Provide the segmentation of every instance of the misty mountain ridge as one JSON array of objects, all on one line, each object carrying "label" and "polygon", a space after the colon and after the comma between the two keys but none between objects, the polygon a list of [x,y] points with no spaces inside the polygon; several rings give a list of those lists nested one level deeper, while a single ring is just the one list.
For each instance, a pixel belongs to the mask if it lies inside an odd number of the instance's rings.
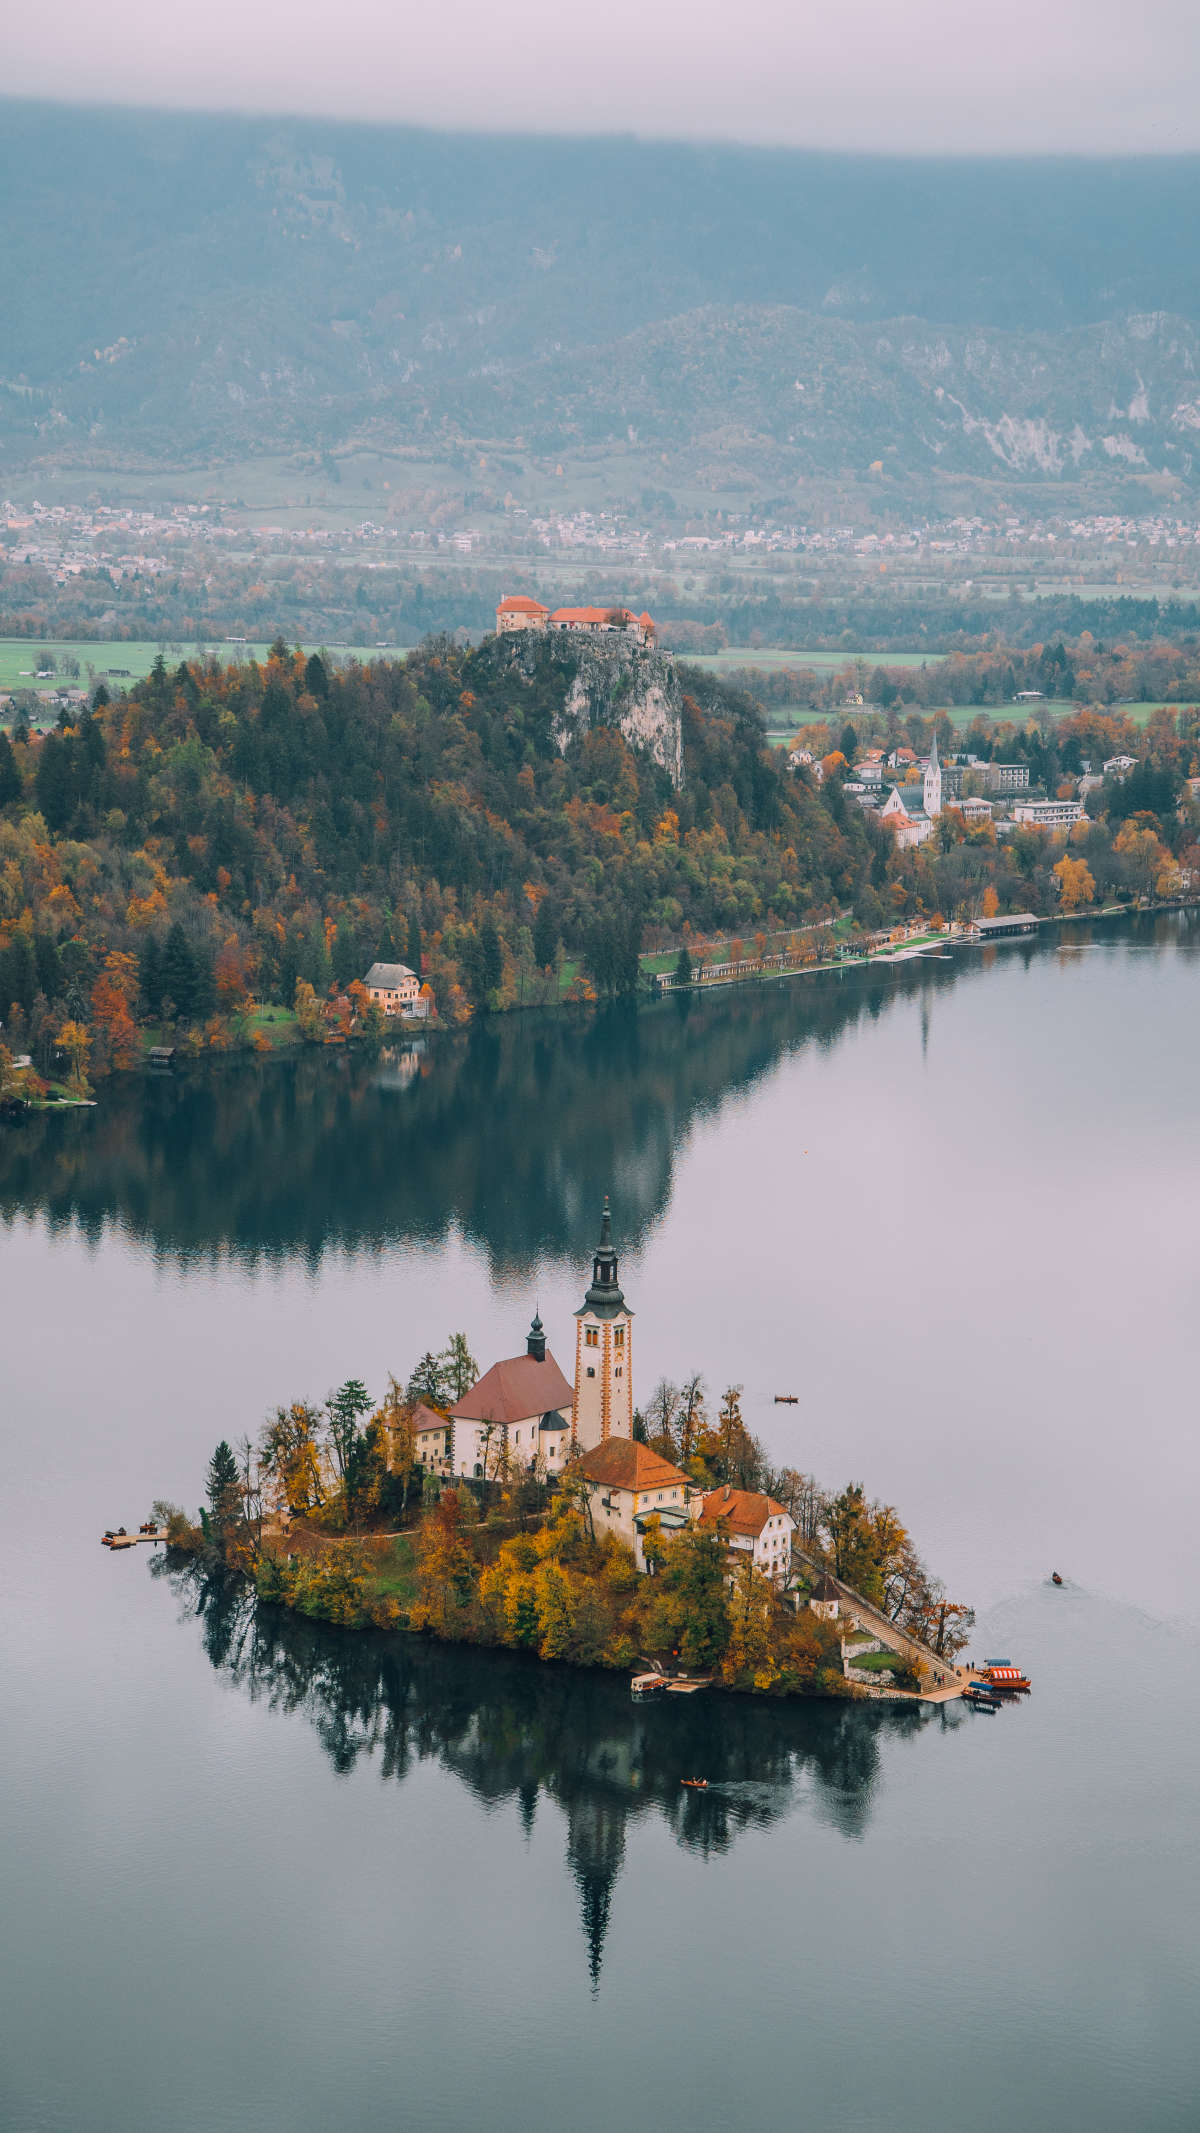
[{"label": "misty mountain ridge", "polygon": [[1200,159],[936,163],[638,142],[429,135],[408,129],[6,104],[0,107],[0,171],[8,199],[21,203],[0,234],[5,286],[13,293],[0,391],[0,449],[8,467],[147,459],[197,467],[300,446],[332,452],[363,442],[515,488],[554,462],[613,458],[628,485],[709,492],[717,505],[747,491],[803,501],[805,482],[875,475],[901,496],[925,499],[943,478],[1059,495],[1183,495],[1200,483],[1200,261],[1190,238],[1200,201]]}]

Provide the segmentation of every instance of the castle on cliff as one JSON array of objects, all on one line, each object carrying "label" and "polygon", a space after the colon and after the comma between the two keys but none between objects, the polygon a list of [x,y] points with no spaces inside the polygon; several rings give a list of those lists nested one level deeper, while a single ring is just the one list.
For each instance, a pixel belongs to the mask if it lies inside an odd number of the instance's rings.
[{"label": "castle on cliff", "polygon": [[503,597],[496,610],[496,631],[500,635],[526,631],[560,631],[621,635],[645,646],[655,643],[655,624],[647,611],[638,616],[625,607],[562,607],[552,611],[527,595]]}]

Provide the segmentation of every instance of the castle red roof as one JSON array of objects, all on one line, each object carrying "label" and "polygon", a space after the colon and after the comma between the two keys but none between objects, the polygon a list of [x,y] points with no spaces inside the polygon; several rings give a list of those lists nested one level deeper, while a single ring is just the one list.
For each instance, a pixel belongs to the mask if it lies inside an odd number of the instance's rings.
[{"label": "castle red roof", "polygon": [[497,613],[520,613],[547,616],[549,612],[547,608],[528,596],[519,595],[503,597],[497,606]]}]

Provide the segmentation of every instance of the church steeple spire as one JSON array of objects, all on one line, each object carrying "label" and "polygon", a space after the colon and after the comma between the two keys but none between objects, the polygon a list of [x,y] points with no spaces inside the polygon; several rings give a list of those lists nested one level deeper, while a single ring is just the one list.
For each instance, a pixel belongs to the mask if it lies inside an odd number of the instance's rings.
[{"label": "church steeple spire", "polygon": [[585,1304],[609,1315],[624,1308],[624,1299],[618,1281],[618,1255],[613,1241],[611,1215],[608,1197],[606,1195],[602,1213],[599,1243],[594,1256],[593,1282],[585,1296]]},{"label": "church steeple spire", "polygon": [[631,1331],[632,1316],[619,1283],[617,1250],[613,1238],[611,1211],[606,1196],[602,1213],[599,1241],[594,1253],[592,1281],[577,1313],[576,1379],[571,1432],[577,1446],[587,1450],[616,1435],[630,1440],[633,1426]]}]

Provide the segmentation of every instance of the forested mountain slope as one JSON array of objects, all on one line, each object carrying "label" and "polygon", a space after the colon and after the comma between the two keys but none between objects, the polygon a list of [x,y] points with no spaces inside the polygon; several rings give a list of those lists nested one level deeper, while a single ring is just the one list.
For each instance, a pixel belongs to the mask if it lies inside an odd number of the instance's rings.
[{"label": "forested mountain slope", "polygon": [[6,312],[0,439],[8,463],[143,454],[210,464],[299,443],[327,450],[363,436],[468,469],[463,453],[489,442],[523,458],[620,449],[648,482],[669,450],[675,477],[710,484],[725,474],[768,485],[891,459],[899,471],[1058,482],[1163,468],[1189,483],[1199,416],[1200,263],[1191,240],[1200,202],[1198,159],[937,163],[637,142],[438,136],[405,129],[6,104],[0,107],[0,186],[20,207],[0,228]]}]

